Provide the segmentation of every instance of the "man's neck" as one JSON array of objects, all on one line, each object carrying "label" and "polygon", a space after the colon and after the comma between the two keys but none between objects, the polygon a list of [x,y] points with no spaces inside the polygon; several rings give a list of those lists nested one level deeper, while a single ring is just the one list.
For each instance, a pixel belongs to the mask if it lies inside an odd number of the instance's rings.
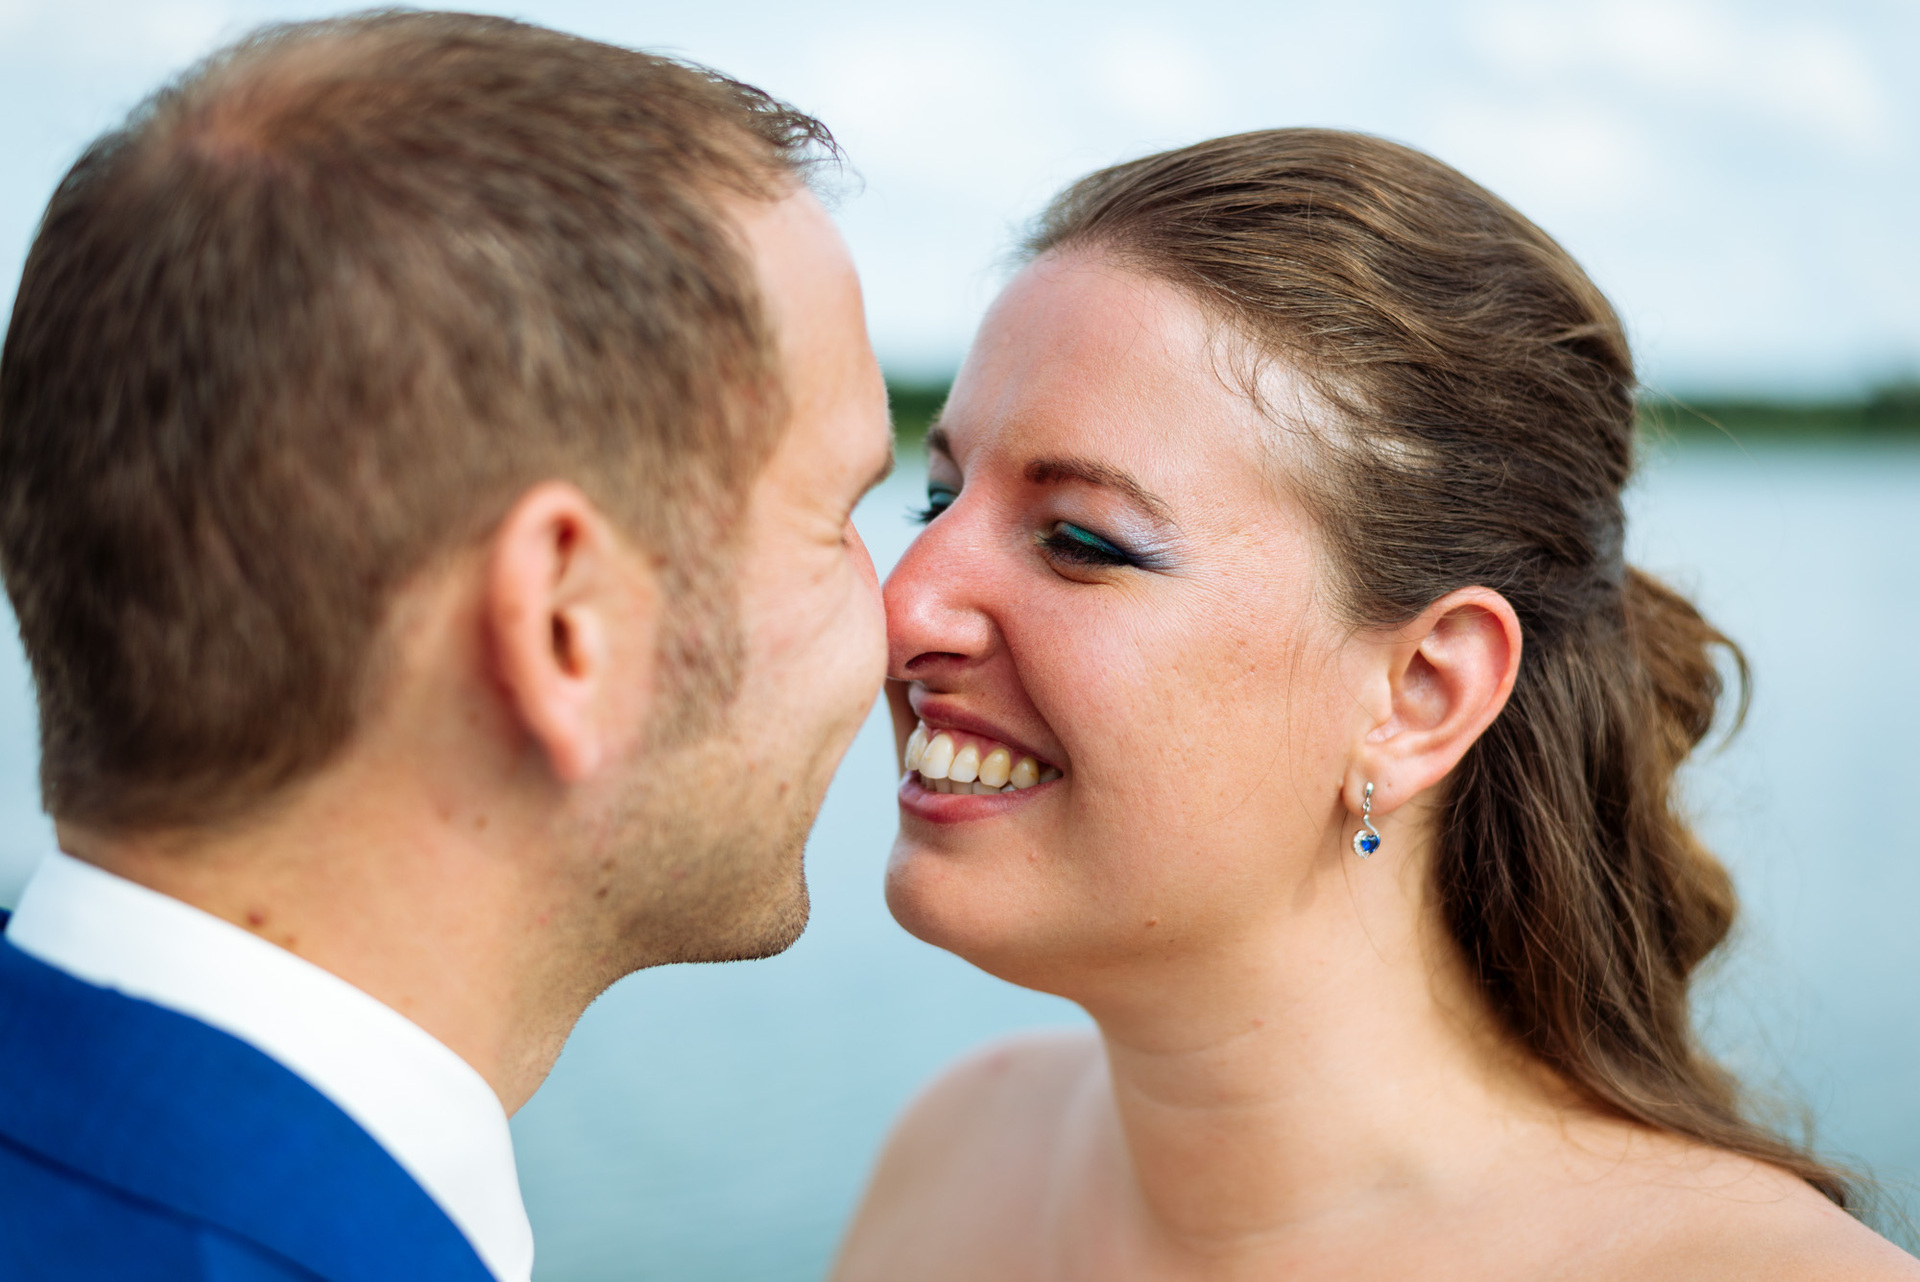
[{"label": "man's neck", "polygon": [[61,846],[71,855],[217,916],[336,975],[403,1015],[454,1051],[484,1077],[510,1114],[518,1109],[545,1078],[578,1016],[601,988],[567,963],[583,951],[566,945],[574,915],[557,886],[530,884],[524,864],[506,855],[516,844],[508,821],[458,804],[422,805],[404,781],[370,779],[349,766],[302,785],[259,816],[219,828],[140,835],[101,834],[67,823],[56,824]]}]

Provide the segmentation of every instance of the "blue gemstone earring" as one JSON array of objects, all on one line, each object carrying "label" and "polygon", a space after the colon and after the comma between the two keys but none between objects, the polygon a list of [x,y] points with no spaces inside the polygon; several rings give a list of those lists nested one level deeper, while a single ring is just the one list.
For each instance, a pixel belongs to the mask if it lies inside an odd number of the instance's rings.
[{"label": "blue gemstone earring", "polygon": [[1352,839],[1352,848],[1358,857],[1365,859],[1380,848],[1382,838],[1370,821],[1371,800],[1374,790],[1374,783],[1367,782],[1363,798],[1362,828],[1354,833]]}]

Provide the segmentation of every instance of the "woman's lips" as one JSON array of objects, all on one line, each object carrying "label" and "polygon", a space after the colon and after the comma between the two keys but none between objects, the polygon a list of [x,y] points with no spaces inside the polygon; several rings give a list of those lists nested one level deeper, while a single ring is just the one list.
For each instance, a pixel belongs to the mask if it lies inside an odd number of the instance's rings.
[{"label": "woman's lips", "polygon": [[1063,776],[1063,772],[1038,758],[992,738],[949,727],[929,726],[923,719],[909,737],[903,756],[904,775],[898,795],[903,811],[933,822],[957,822],[1001,813],[1024,804]]},{"label": "woman's lips", "polygon": [[957,736],[960,732],[1006,747],[1015,761],[1023,755],[1035,758],[1043,767],[1050,764],[1066,768],[1061,762],[1052,761],[1031,743],[1023,742],[994,721],[977,715],[962,701],[947,696],[932,694],[917,684],[908,687],[908,704],[920,723],[927,726],[930,735],[942,730]]},{"label": "woman's lips", "polygon": [[902,810],[916,818],[935,823],[955,823],[1002,814],[1023,806],[1051,791],[1051,783],[1039,784],[1027,789],[1011,789],[979,795],[971,793],[942,793],[927,787],[916,772],[908,772],[899,784],[898,797]]}]

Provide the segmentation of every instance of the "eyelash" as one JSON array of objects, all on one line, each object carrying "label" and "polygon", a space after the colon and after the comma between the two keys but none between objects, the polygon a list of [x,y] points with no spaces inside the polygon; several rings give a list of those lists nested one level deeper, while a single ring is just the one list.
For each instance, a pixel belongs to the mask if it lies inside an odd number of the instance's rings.
[{"label": "eyelash", "polygon": [[[1035,540],[1053,558],[1070,564],[1087,567],[1105,567],[1140,566],[1140,560],[1104,538],[1072,523],[1060,521],[1045,535]],[[908,517],[920,525],[927,525],[949,508],[957,497],[957,492],[944,488],[930,489],[927,505],[909,509]]]},{"label": "eyelash", "polygon": [[[958,494],[951,490],[930,488],[928,494],[928,503],[923,507],[910,508],[908,512],[909,519],[923,526],[929,523],[950,507]],[[936,496],[945,496],[944,501],[939,500]]]},{"label": "eyelash", "polygon": [[1090,531],[1067,522],[1057,522],[1050,533],[1037,541],[1056,559],[1075,565],[1107,567],[1138,566],[1138,560],[1120,548]]}]

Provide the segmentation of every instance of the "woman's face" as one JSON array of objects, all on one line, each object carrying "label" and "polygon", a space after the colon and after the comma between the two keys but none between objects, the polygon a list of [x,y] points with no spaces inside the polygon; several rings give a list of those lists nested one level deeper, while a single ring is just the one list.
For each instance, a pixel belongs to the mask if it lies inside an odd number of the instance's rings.
[{"label": "woman's face", "polygon": [[1344,678],[1356,641],[1330,610],[1311,521],[1275,480],[1262,441],[1272,430],[1220,369],[1218,329],[1184,294],[1092,254],[1043,257],[1020,274],[996,303],[965,363],[929,449],[929,523],[886,584],[893,703],[903,751],[939,783],[910,772],[901,786],[902,827],[888,870],[888,904],[909,931],[1012,981],[1072,994],[1080,976],[1268,935],[1341,857],[1350,821],[1339,791],[1354,749],[1374,721]]}]

